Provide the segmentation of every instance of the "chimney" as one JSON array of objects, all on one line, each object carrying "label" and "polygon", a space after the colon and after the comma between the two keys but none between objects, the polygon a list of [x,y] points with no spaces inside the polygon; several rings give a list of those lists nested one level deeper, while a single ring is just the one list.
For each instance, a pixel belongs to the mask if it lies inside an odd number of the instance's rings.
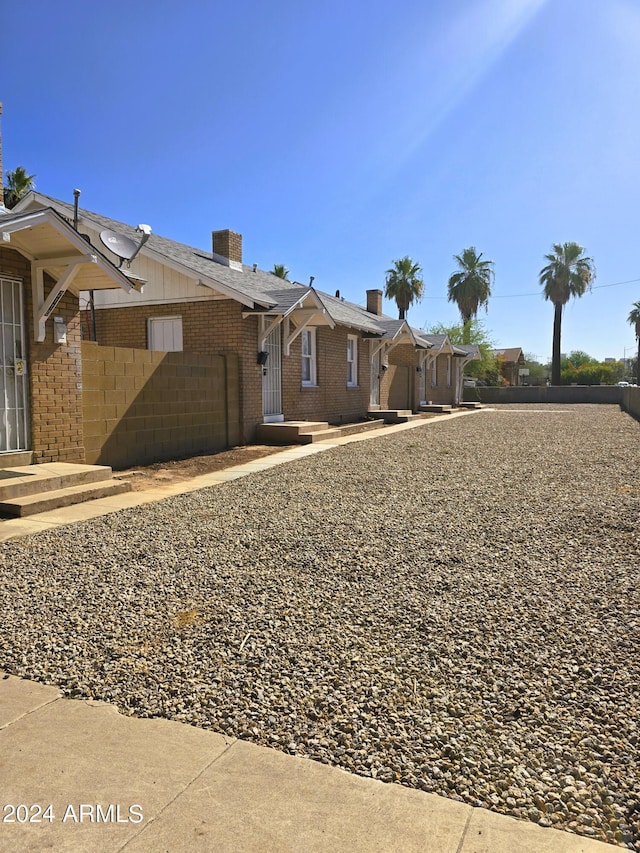
[{"label": "chimney", "polygon": [[382,315],[382,300],[383,294],[381,289],[377,289],[366,290],[367,298],[367,312],[380,316]]},{"label": "chimney", "polygon": [[212,245],[213,253],[220,255],[237,264],[242,264],[242,235],[228,229],[212,231]]},{"label": "chimney", "polygon": [[2,108],[2,104],[0,101],[0,207],[4,206],[4,184],[3,175],[2,152],[2,129],[1,124]]}]

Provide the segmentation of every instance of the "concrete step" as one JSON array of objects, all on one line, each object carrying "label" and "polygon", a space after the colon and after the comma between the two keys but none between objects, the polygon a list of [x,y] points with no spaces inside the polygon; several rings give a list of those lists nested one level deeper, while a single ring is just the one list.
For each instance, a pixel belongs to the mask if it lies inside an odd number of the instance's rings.
[{"label": "concrete step", "polygon": [[450,413],[453,411],[453,407],[449,404],[425,404],[420,406],[420,411],[428,413],[439,413],[441,414]]},{"label": "concrete step", "polygon": [[0,516],[22,517],[36,514],[108,496],[131,491],[131,483],[114,479],[102,482],[76,485],[37,494],[31,494],[13,498],[0,502]]},{"label": "concrete step", "polygon": [[329,429],[317,430],[309,432],[300,432],[298,436],[298,442],[302,444],[308,444],[341,437],[341,432],[339,428],[327,428]]},{"label": "concrete step", "polygon": [[112,469],[108,466],[89,465],[65,463],[47,463],[40,465],[29,465],[0,470],[0,503],[16,498],[60,489],[77,485],[106,481],[110,481],[112,474]]},{"label": "concrete step", "polygon": [[261,424],[257,426],[256,435],[256,441],[259,443],[279,445],[277,444],[292,444],[299,443],[299,437],[301,433],[308,434],[325,430],[329,428],[328,422],[303,421],[284,421],[282,422]]},{"label": "concrete step", "polygon": [[379,429],[386,424],[382,418],[364,421],[359,423],[347,424],[335,427],[339,430],[342,437],[372,430]]},{"label": "concrete step", "polygon": [[0,470],[3,469],[31,465],[33,455],[32,451],[17,451],[13,452],[6,452],[0,453]]},{"label": "concrete step", "polygon": [[405,423],[420,418],[420,414],[415,414],[410,410],[373,410],[368,414],[373,417],[382,418],[386,424],[392,424]]},{"label": "concrete step", "polygon": [[459,404],[459,407],[465,409],[483,409],[483,404],[479,402],[473,401],[464,401]]}]

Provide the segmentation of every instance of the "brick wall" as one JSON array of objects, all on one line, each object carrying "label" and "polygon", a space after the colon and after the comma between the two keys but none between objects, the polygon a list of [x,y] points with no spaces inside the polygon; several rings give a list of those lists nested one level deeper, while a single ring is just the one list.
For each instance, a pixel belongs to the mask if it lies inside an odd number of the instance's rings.
[{"label": "brick wall", "polygon": [[82,345],[84,437],[87,464],[106,464],[116,468],[204,452],[212,452],[237,444],[240,438],[238,357],[234,354],[215,356],[191,353],[169,353],[111,346],[107,347],[85,341]]},{"label": "brick wall", "polygon": [[317,387],[303,387],[301,380],[301,336],[292,343],[289,356],[282,355],[283,409],[285,420],[307,420],[326,421],[337,424],[351,422],[367,416],[370,392],[369,347],[358,337],[358,387],[347,387],[347,337],[351,332],[347,329],[339,326],[332,330],[328,327],[318,327],[316,331],[317,375]]},{"label": "brick wall", "polygon": [[[67,344],[53,343],[53,319],[47,320],[45,341],[41,343],[33,341],[33,320],[30,263],[21,255],[12,249],[0,248],[0,274],[23,280],[25,337],[29,392],[31,446],[34,463],[55,461],[84,463],[84,450],[82,424],[80,329],[79,299],[68,292],[55,308],[54,316],[62,317],[67,327]],[[45,297],[52,288],[54,282],[45,275]]]}]

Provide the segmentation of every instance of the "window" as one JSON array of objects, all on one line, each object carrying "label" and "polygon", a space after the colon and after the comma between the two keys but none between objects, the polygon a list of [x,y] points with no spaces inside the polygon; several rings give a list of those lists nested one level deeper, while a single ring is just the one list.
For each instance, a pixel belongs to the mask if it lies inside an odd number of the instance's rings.
[{"label": "window", "polygon": [[302,385],[307,386],[315,386],[317,382],[316,353],[316,328],[309,328],[302,331],[301,335],[302,357]]},{"label": "window", "polygon": [[452,356],[448,354],[447,359],[447,364],[446,381],[447,387],[451,387],[452,365]]},{"label": "window", "polygon": [[434,357],[432,361],[432,370],[431,383],[432,387],[437,387],[437,357]]},{"label": "window", "polygon": [[354,335],[348,335],[347,340],[347,387],[357,387],[358,383],[358,337]]},{"label": "window", "polygon": [[152,350],[168,352],[177,351],[183,351],[182,324],[182,317],[171,317],[148,318],[148,349]]}]

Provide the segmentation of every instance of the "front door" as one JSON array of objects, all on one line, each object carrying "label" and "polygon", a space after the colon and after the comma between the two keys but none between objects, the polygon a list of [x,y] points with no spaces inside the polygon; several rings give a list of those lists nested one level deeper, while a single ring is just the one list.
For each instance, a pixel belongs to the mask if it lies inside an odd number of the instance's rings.
[{"label": "front door", "polygon": [[28,450],[28,399],[24,326],[21,282],[12,279],[0,278],[0,453]]},{"label": "front door", "polygon": [[[265,350],[268,354],[266,362],[263,366],[262,390],[263,408],[263,419],[265,423],[283,421],[281,379],[281,327],[278,323],[265,339]],[[272,318],[267,317],[264,321],[268,324]]]},{"label": "front door", "polygon": [[381,361],[381,353],[379,349],[371,360],[370,396],[370,408],[380,407],[380,383]]}]

